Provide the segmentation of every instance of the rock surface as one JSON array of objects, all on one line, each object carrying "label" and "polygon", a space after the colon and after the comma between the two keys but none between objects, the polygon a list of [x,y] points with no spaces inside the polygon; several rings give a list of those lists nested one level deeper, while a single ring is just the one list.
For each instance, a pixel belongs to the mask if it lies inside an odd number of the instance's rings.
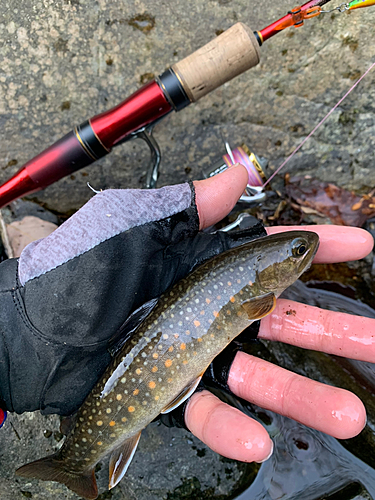
[{"label": "rock surface", "polygon": [[[292,6],[288,0],[249,2],[242,0],[192,0],[186,9],[186,2],[157,0],[118,0],[114,2],[103,0],[14,0],[3,0],[0,16],[0,42],[2,57],[0,72],[0,181],[4,181],[22,165],[81,122],[116,105],[150,79],[209,41],[236,22],[241,21],[255,29],[261,29],[283,15]],[[260,155],[270,159],[270,171],[280,164],[370,65],[375,53],[374,37],[375,8],[340,14],[330,14],[308,21],[303,29],[293,28],[264,43],[261,64],[179,113],[171,113],[154,131],[163,153],[159,186],[199,177],[203,168],[210,164],[224,148],[222,134],[228,139],[233,147],[245,142]],[[375,156],[375,70],[360,85],[291,162],[285,172],[312,173],[322,180],[335,182],[360,191],[367,191],[375,182],[374,160]],[[93,194],[86,186],[87,180],[95,188],[142,187],[150,153],[141,141],[133,141],[117,148],[107,157],[33,196],[61,214],[78,208]]]},{"label": "rock surface", "polygon": [[[244,0],[193,0],[189,2],[157,0],[61,0],[2,0],[0,15],[0,182],[4,181],[26,162],[81,122],[117,104],[154,76],[192,52],[238,21],[259,30],[282,15],[293,6],[289,0],[249,2]],[[308,21],[303,29],[285,32],[262,46],[261,64],[183,111],[170,115],[154,129],[163,154],[158,186],[200,178],[202,169],[211,164],[224,149],[222,136],[228,139],[233,147],[243,142],[270,161],[270,173],[284,160],[370,65],[375,55],[374,32],[375,12],[375,8],[341,15],[329,15]],[[152,424],[147,430],[125,480],[111,492],[102,494],[100,498],[158,500],[234,498],[252,481],[259,467],[222,459],[184,431]],[[375,69],[340,107],[283,172],[307,174],[366,194],[375,184]],[[57,449],[60,437],[57,418],[28,414],[10,416],[0,435],[0,500],[30,498],[41,500],[78,498],[59,484],[16,479],[13,472],[19,465]],[[92,196],[87,181],[96,189],[142,187],[150,154],[141,141],[133,141],[117,148],[110,156],[31,197],[57,213],[72,213]],[[360,488],[343,497],[359,499],[373,498]],[[280,485],[268,479],[272,498],[278,498]],[[270,463],[254,487],[261,491],[258,483],[270,477]],[[104,465],[100,474],[101,492],[106,490]],[[285,498],[298,498],[298,492],[287,490]],[[269,429],[277,434],[279,428],[269,422]],[[273,185],[281,184],[281,176]],[[317,498],[313,491],[308,498]]]}]

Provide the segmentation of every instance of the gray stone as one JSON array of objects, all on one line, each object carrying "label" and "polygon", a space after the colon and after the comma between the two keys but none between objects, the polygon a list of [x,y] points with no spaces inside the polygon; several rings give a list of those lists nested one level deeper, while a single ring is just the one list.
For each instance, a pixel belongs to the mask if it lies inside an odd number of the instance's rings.
[{"label": "gray stone", "polygon": [[[237,21],[243,21],[254,29],[261,29],[285,13],[291,6],[289,1],[262,0],[251,6],[245,0],[190,2],[187,10],[185,2],[142,1],[66,0],[59,2],[52,0],[3,0],[0,16],[0,39],[2,59],[0,70],[0,181],[4,181],[24,163],[84,120],[114,106],[133,92],[143,83],[204,44]],[[221,133],[225,135],[233,146],[245,142],[260,155],[270,159],[270,173],[283,161],[369,66],[375,53],[373,38],[375,8],[338,15],[327,15],[308,21],[303,29],[291,29],[266,42],[262,48],[261,64],[183,111],[171,114],[155,130],[163,155],[159,186],[199,178],[202,168],[213,161],[224,148]],[[374,184],[374,99],[374,70],[294,158],[284,171],[312,174],[322,179],[365,192]],[[89,180],[96,189],[112,187],[142,187],[149,158],[148,150],[141,141],[135,141],[119,147],[107,157],[33,196],[53,210],[65,213],[79,208],[92,194],[85,183]]]},{"label": "gray stone", "polygon": [[[0,12],[0,182],[4,181],[22,165],[81,122],[116,105],[148,80],[195,50],[239,20],[256,29],[261,29],[295,5],[288,0],[250,2],[243,0],[199,0],[166,2],[161,0],[61,0],[2,0]],[[307,22],[304,28],[283,33],[263,45],[261,64],[183,111],[171,114],[155,128],[163,156],[158,186],[194,179],[224,150],[222,135],[234,146],[245,143],[270,161],[270,172],[274,171],[369,66],[375,55],[374,33],[375,7],[346,14],[322,17]],[[252,480],[257,468],[223,460],[183,430],[170,430],[153,423],[144,434],[137,453],[125,480],[111,493],[104,494],[102,498],[125,499],[230,498]],[[375,71],[371,72],[283,171],[308,175],[365,193],[375,186]],[[78,498],[62,485],[14,478],[14,470],[21,464],[54,451],[58,445],[58,418],[36,414],[11,415],[0,435],[0,499],[29,498],[41,500]],[[115,149],[111,155],[30,197],[58,213],[72,213],[92,196],[87,181],[96,189],[142,187],[149,158],[148,150],[141,141],[132,141]],[[105,465],[100,474],[101,491],[105,491]]]},{"label": "gray stone", "polygon": [[[108,492],[108,462],[99,465],[97,475],[101,498],[110,498],[114,500],[158,500],[162,499],[175,500],[181,498],[212,499],[223,500],[241,492],[254,477],[259,468],[259,465],[245,464],[223,458],[209,449],[201,442],[185,430],[179,429],[169,429],[158,423],[152,423],[143,433],[138,449],[125,478],[116,488]],[[9,416],[1,432],[0,471],[0,500],[13,500],[21,497],[20,493],[30,493],[33,499],[42,500],[49,500],[53,497],[73,500],[78,497],[62,485],[56,483],[16,478],[13,473],[20,465],[56,451],[62,442],[62,436],[59,432],[59,418],[55,416],[43,416],[37,412],[20,416],[13,414]]]}]

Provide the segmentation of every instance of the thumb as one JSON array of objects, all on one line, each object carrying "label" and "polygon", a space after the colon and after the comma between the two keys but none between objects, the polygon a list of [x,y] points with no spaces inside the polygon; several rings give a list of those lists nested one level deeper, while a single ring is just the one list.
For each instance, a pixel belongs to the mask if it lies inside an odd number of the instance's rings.
[{"label": "thumb", "polygon": [[200,229],[211,226],[225,217],[232,209],[244,191],[248,180],[248,173],[245,167],[237,163],[223,172],[211,178],[199,181],[194,181],[194,185],[196,194],[196,202],[200,223]]}]

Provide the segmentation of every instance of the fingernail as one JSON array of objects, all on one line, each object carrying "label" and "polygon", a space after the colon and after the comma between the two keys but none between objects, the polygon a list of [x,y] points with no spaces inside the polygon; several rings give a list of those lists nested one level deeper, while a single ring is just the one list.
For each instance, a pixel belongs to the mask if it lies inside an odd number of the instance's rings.
[{"label": "fingernail", "polygon": [[250,184],[251,175],[251,171],[250,166],[246,165],[242,163],[235,163],[235,164],[230,166],[227,170],[228,170],[239,167],[241,166],[245,168],[248,174],[248,184]]},{"label": "fingernail", "polygon": [[271,440],[271,446],[272,444],[271,450],[269,454],[266,458],[261,461],[256,461],[258,462],[255,462],[260,464],[265,462],[272,456],[274,448],[273,442]]},{"label": "fingernail", "polygon": [[230,170],[237,167],[241,165],[242,164],[236,163],[231,165],[225,170]]}]

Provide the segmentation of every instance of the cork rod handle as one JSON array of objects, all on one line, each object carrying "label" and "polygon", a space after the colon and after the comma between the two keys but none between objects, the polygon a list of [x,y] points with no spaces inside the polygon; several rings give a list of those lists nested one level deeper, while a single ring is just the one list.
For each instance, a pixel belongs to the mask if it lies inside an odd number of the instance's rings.
[{"label": "cork rod handle", "polygon": [[186,58],[173,65],[172,68],[182,85],[191,102],[195,102],[221,85],[258,64],[260,60],[260,54],[258,41],[252,31],[247,26],[242,23],[237,23],[213,40]]}]

